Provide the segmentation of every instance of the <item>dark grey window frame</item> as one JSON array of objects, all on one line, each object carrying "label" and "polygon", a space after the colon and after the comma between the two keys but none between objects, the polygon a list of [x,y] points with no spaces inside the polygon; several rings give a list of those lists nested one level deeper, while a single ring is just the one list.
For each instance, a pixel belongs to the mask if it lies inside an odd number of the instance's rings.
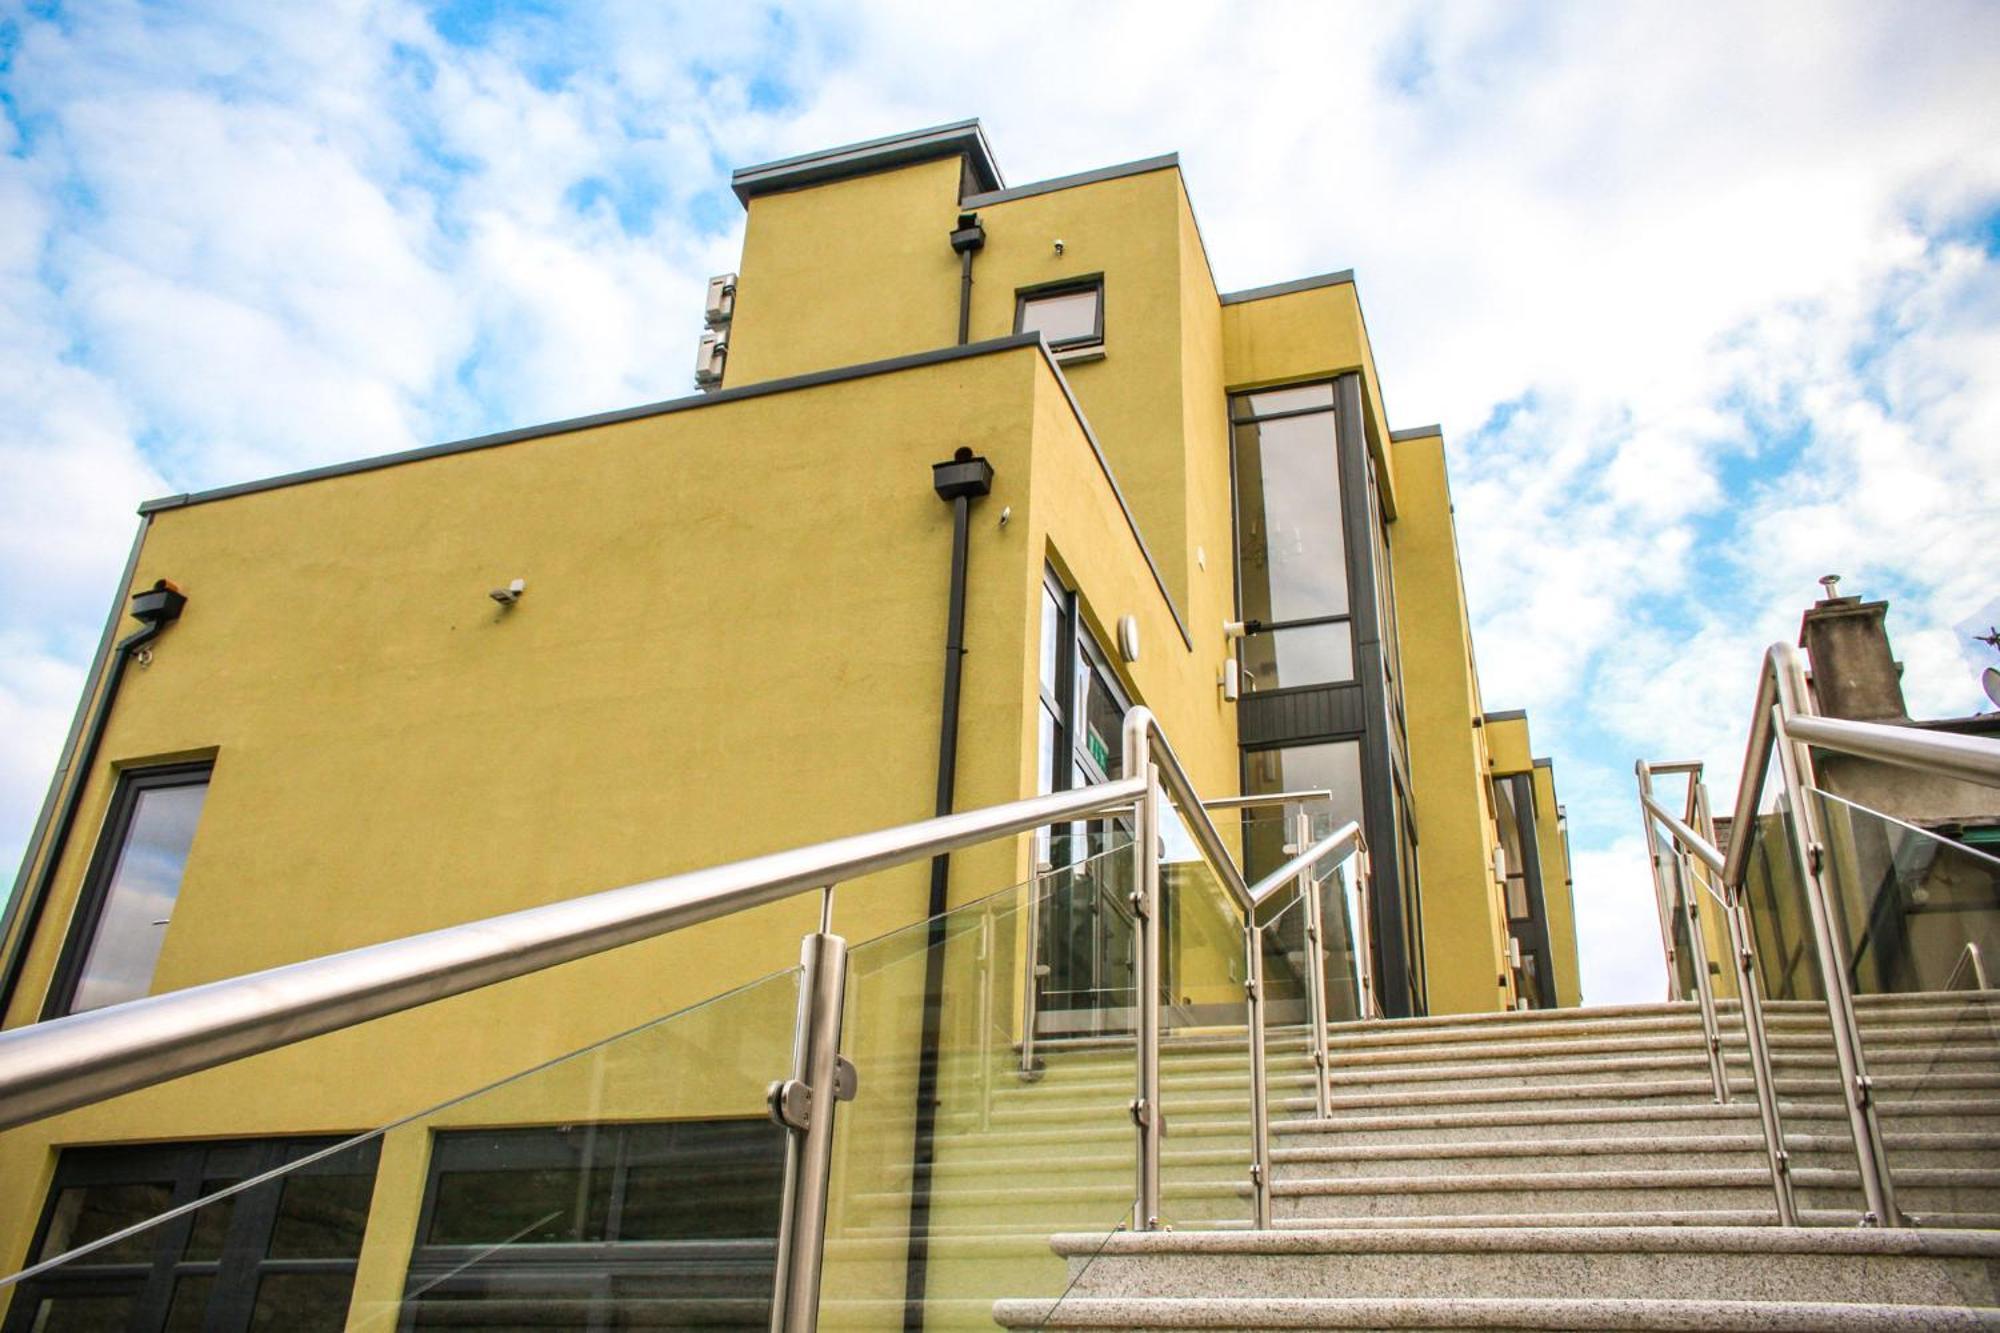
[{"label": "dark grey window frame", "polygon": [[[632,1131],[677,1124],[736,1125],[769,1135],[775,1163],[783,1164],[783,1132],[764,1116],[712,1116],[673,1120],[501,1126],[433,1131],[426,1161],[422,1200],[406,1275],[398,1329],[417,1330],[422,1296],[435,1291],[447,1297],[438,1305],[475,1313],[481,1301],[451,1299],[497,1287],[529,1299],[549,1299],[552,1287],[594,1302],[580,1328],[616,1328],[616,1277],[714,1277],[720,1269],[733,1268],[748,1279],[745,1299],[767,1303],[753,1325],[765,1326],[777,1245],[775,1216],[770,1238],[626,1240],[619,1237],[632,1170],[647,1164],[633,1160]],[[441,1183],[455,1144],[486,1135],[518,1135],[527,1159],[547,1157],[553,1167],[565,1165],[559,1155],[548,1152],[551,1140],[535,1143],[532,1134],[583,1133],[610,1144],[608,1158],[593,1168],[611,1172],[605,1238],[516,1244],[430,1242]]]},{"label": "dark grey window frame", "polygon": [[[1395,627],[1382,624],[1385,612],[1393,618],[1393,584],[1378,598],[1377,580],[1394,577],[1385,566],[1389,537],[1382,533],[1383,559],[1378,562],[1373,525],[1387,522],[1373,478],[1359,373],[1352,371],[1233,391],[1225,413],[1229,422],[1232,536],[1238,548],[1235,427],[1248,423],[1328,412],[1324,405],[1256,415],[1240,409],[1248,394],[1331,383],[1349,614],[1354,653],[1354,679],[1244,693],[1238,705],[1244,751],[1343,740],[1361,740],[1365,835],[1372,851],[1375,880],[1372,928],[1379,1001],[1387,1017],[1416,1016],[1428,1012],[1418,855],[1420,828],[1411,803],[1402,729],[1401,681],[1393,675],[1385,640]],[[1306,720],[1313,717],[1344,720],[1332,729]],[[1236,593],[1239,614],[1243,604],[1239,568]]]},{"label": "dark grey window frame", "polygon": [[119,772],[96,848],[93,852],[47,992],[42,1011],[43,1021],[68,1014],[107,902],[111,880],[127,842],[140,796],[148,791],[210,784],[215,766],[213,759],[126,768]]},{"label": "dark grey window frame", "polygon": [[[299,1174],[367,1175],[371,1194],[379,1162],[379,1139],[370,1139],[277,1179],[158,1225],[141,1235],[151,1242],[151,1258],[94,1263],[90,1254],[16,1287],[3,1324],[5,1333],[27,1333],[39,1300],[50,1297],[132,1293],[137,1299],[129,1328],[151,1330],[165,1327],[176,1282],[184,1278],[212,1278],[204,1326],[217,1330],[249,1329],[260,1282],[267,1276],[344,1274],[351,1279],[358,1270],[360,1242],[353,1257],[277,1259],[268,1254],[286,1181]],[[28,1253],[40,1257],[63,1190],[94,1185],[165,1184],[170,1188],[170,1209],[201,1199],[204,1180],[247,1179],[342,1142],[340,1137],[304,1137],[63,1148]],[[183,1257],[190,1237],[208,1208],[229,1208],[226,1230],[217,1258],[196,1260]]]},{"label": "dark grey window frame", "polygon": [[[1546,905],[1538,838],[1538,826],[1532,773],[1517,773],[1494,776],[1494,785],[1507,784],[1522,862],[1519,872],[1529,915],[1515,918],[1508,902],[1508,931],[1519,942],[1524,958],[1535,958],[1536,993],[1531,999],[1535,1008],[1556,1008],[1553,956],[1547,922]],[[1512,865],[1508,879],[1515,878]]]},{"label": "dark grey window frame", "polygon": [[[1231,489],[1232,548],[1240,552],[1239,508],[1236,495],[1237,460],[1236,427],[1310,416],[1335,417],[1337,451],[1339,434],[1337,389],[1328,405],[1260,413],[1243,410],[1255,394],[1325,384],[1335,386],[1337,378],[1321,377],[1230,394],[1228,410],[1229,469]],[[1347,626],[1352,674],[1344,680],[1319,681],[1268,689],[1255,688],[1255,694],[1276,695],[1292,692],[1322,690],[1329,686],[1354,684],[1360,679],[1361,661],[1356,640],[1352,564],[1348,568],[1350,611],[1272,621],[1245,620],[1246,634],[1282,632],[1288,630],[1336,624]],[[1336,457],[1342,503],[1343,542],[1350,544],[1347,534],[1346,476]],[[1243,578],[1240,558],[1234,570],[1234,593],[1239,613],[1243,603]]]},{"label": "dark grey window frame", "polygon": [[1026,332],[1025,317],[1028,305],[1033,301],[1066,295],[1093,292],[1097,295],[1094,330],[1092,334],[1048,342],[1051,352],[1059,352],[1104,346],[1105,339],[1107,293],[1103,272],[1098,272],[1028,287],[1015,289],[1016,311],[1013,330],[1016,334]]}]

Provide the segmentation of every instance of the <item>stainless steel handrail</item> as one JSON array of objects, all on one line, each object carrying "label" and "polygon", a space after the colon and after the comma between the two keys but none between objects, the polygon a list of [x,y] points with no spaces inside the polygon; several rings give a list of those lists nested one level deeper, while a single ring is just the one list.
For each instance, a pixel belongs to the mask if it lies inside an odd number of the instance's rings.
[{"label": "stainless steel handrail", "polygon": [[34,1119],[792,896],[1051,823],[1130,806],[1147,791],[1144,778],[1135,778],[936,818],[623,887],[138,1000],[0,1033],[0,1129]]},{"label": "stainless steel handrail", "polygon": [[1248,891],[1253,901],[1253,909],[1287,887],[1291,887],[1299,878],[1337,851],[1352,848],[1358,851],[1361,843],[1361,832],[1358,824],[1350,821],[1305,849],[1249,887]]},{"label": "stainless steel handrail", "polygon": [[1321,800],[1331,801],[1334,794],[1330,789],[1303,789],[1293,791],[1253,794],[1231,797],[1210,798],[1202,802],[1204,809],[1212,810],[1252,809]]},{"label": "stainless steel handrail", "polygon": [[1649,845],[1656,820],[1678,847],[1718,872],[1743,968],[1746,1033],[1755,1046],[1763,1041],[1761,1014],[1751,1013],[1758,986],[1744,888],[1769,759],[1776,758],[1792,833],[1786,840],[1805,896],[1865,1203],[1864,1223],[1902,1225],[1865,1062],[1851,981],[1843,964],[1842,917],[1836,907],[1824,832],[1812,795],[1817,786],[1812,749],[1816,748],[2000,788],[2000,741],[1914,727],[1816,716],[1813,712],[1803,664],[1794,646],[1777,642],[1764,655],[1734,810],[1730,846],[1725,856],[1650,798],[1644,763],[1639,766]]},{"label": "stainless steel handrail", "polygon": [[1991,989],[1983,960],[1982,952],[1976,941],[1968,941],[1965,946],[1957,963],[1941,989],[1949,991],[1954,988],[1961,974],[1970,967],[1976,990],[1985,991]]},{"label": "stainless steel handrail", "polygon": [[[1713,830],[1701,763],[1650,765],[1641,760],[1637,766],[1642,812],[1650,817],[1645,828],[1650,852],[1654,844],[1653,820],[1657,819],[1679,845],[1680,864],[1689,871],[1687,878],[1700,884],[1720,905],[1736,967],[1740,1009],[1753,1084],[1779,1225],[1796,1225],[1797,1215],[1789,1158],[1766,1030],[1760,980],[1756,973],[1753,939],[1741,894],[1715,883],[1726,859],[1710,840]],[[1675,816],[1652,795],[1651,777],[1659,772],[1684,773],[1688,778],[1687,810],[1701,832]],[[1721,1059],[1720,1028],[1712,1012],[1704,1014],[1704,1036],[1714,1034],[1709,1056],[1726,1080],[1726,1063]],[[1655,857],[1655,892],[1664,893]],[[1703,990],[1700,996],[1713,1006],[1712,992]],[[1670,972],[1672,967],[1671,938],[1667,942]],[[1697,862],[1706,874],[1693,874]],[[1699,929],[1699,920],[1690,920],[1691,929]]]},{"label": "stainless steel handrail", "polygon": [[1792,738],[1823,749],[1956,778],[1981,785],[2000,787],[2000,744],[1984,738],[1918,728],[1802,714],[1786,719]]},{"label": "stainless steel handrail", "polygon": [[[1136,1094],[1131,1105],[1136,1131],[1136,1174],[1135,1227],[1151,1231],[1163,1225],[1160,1208],[1160,1153],[1165,1124],[1160,1092],[1161,986],[1160,845],[1163,795],[1177,806],[1196,847],[1232,900],[1248,934],[1254,932],[1257,901],[1226,847],[1185,768],[1151,710],[1139,705],[1126,712],[1121,730],[1121,772],[1143,778],[1146,791],[1135,804],[1135,850],[1134,900],[1139,939],[1136,952],[1137,1022]],[[1253,1204],[1258,1227],[1270,1225],[1266,1070],[1263,1066],[1261,948],[1246,942],[1246,1020],[1251,1063]]]}]

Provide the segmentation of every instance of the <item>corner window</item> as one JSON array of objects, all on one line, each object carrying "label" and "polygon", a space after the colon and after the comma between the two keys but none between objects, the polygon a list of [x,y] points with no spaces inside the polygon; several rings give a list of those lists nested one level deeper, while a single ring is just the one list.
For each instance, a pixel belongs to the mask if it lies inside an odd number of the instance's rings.
[{"label": "corner window", "polygon": [[1104,340],[1103,280],[1099,277],[1083,281],[1021,291],[1017,295],[1016,332],[1039,331],[1053,351],[1071,351],[1101,347]]},{"label": "corner window", "polygon": [[[13,1299],[5,1326],[9,1333],[66,1329],[175,1330],[344,1329],[374,1182],[379,1145],[371,1139],[63,1264],[22,1284]],[[329,1147],[334,1139],[283,1139],[63,1149],[33,1251],[40,1262]]]},{"label": "corner window", "polygon": [[106,819],[103,835],[88,872],[44,1017],[92,1010],[147,995],[176,902],[211,776],[212,764],[200,763],[128,771],[120,776]]}]

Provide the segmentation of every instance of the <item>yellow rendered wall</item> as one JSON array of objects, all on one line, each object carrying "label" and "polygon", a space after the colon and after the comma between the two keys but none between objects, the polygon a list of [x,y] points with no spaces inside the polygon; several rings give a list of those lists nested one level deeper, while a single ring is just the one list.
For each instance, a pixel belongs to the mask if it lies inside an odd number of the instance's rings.
[{"label": "yellow rendered wall", "polygon": [[[1099,639],[1113,645],[1119,615],[1138,617],[1142,655],[1119,668],[1130,691],[1158,711],[1205,792],[1236,791],[1234,716],[1214,688],[1222,648],[1190,653],[1053,370],[1033,347],[572,433],[164,512],[153,523],[132,586],[171,576],[189,590],[189,609],[123,693],[102,752],[110,763],[213,751],[217,770],[155,985],[159,991],[711,863],[930,815],[951,511],[930,490],[939,439],[976,448],[995,464],[995,491],[973,510],[958,808],[1032,793],[1039,585],[1049,558],[1074,582]],[[330,1132],[368,1128],[792,963],[817,904],[801,898],[94,1106],[0,1136],[0,1264],[21,1259],[60,1144]],[[688,1114],[759,1114],[762,1087],[789,1059],[791,1001],[780,984],[390,1135],[357,1288],[356,1318],[393,1304],[412,1242],[429,1131],[440,1126]],[[840,888],[834,927],[859,943],[920,916],[928,877],[920,864]],[[94,781],[23,990],[38,1001],[109,791],[108,772]],[[954,855],[953,902],[969,901],[1026,877],[1031,843],[1020,837]],[[891,1138],[909,1133],[908,1100],[879,1079],[868,1124]],[[881,1193],[893,1145],[848,1165],[847,1188]],[[718,1076],[662,1087],[642,1070],[716,1065]],[[528,582],[519,607],[502,613],[484,594],[516,576]],[[914,1044],[918,1007],[901,1006],[907,1031],[871,1034],[879,1050]]]},{"label": "yellow rendered wall", "polygon": [[1545,912],[1553,958],[1558,1007],[1570,1007],[1582,1004],[1571,869],[1561,829],[1552,767],[1545,763],[1534,766],[1533,777],[1537,824],[1537,839],[1542,875]]},{"label": "yellow rendered wall", "polygon": [[1227,379],[1233,390],[1354,371],[1362,374],[1365,424],[1387,510],[1393,519],[1399,512],[1400,496],[1397,451],[1390,446],[1386,414],[1355,286],[1351,281],[1221,306],[1221,322]]},{"label": "yellow rendered wall", "polygon": [[[1184,195],[1177,170],[1165,169],[982,206],[978,211],[988,239],[975,258],[969,341],[980,342],[1014,333],[1018,290],[1102,273],[1105,287],[1105,344],[1102,358],[1065,361],[1065,373],[1109,460],[1177,604],[1184,607],[1199,573],[1193,547],[1202,541],[1188,507],[1208,483],[1191,477],[1191,445],[1184,428]],[[956,341],[961,268],[947,240],[959,214],[959,162],[952,158],[751,200],[725,384],[734,386],[950,345]],[[1196,447],[1207,449],[1220,427],[1221,401],[1208,404],[1217,420]],[[1203,267],[1207,323],[1215,323],[1213,288]],[[1202,356],[1215,362],[1213,327],[1202,331]],[[1211,571],[1219,567],[1213,549],[1204,552]]]},{"label": "yellow rendered wall", "polygon": [[1066,359],[1062,368],[1135,514],[1177,604],[1187,606],[1195,540],[1190,531],[1190,445],[1183,424],[1183,277],[1179,221],[1182,196],[1178,171],[1165,169],[982,206],[978,211],[988,239],[975,264],[971,333],[973,341],[1001,337],[1015,332],[1018,291],[1101,273],[1104,285],[1104,341],[1102,358]]},{"label": "yellow rendered wall", "polygon": [[1394,442],[1403,494],[1400,516],[1389,528],[1401,633],[1412,796],[1419,832],[1418,861],[1422,887],[1428,995],[1432,1015],[1486,1012],[1510,1007],[1511,983],[1503,982],[1506,924],[1491,859],[1493,828],[1486,801],[1486,755],[1475,722],[1477,703],[1441,438],[1429,435]]},{"label": "yellow rendered wall", "polygon": [[731,387],[949,346],[956,341],[960,280],[959,261],[946,240],[957,216],[961,163],[953,157],[822,186],[755,197],[749,207],[723,383]]}]

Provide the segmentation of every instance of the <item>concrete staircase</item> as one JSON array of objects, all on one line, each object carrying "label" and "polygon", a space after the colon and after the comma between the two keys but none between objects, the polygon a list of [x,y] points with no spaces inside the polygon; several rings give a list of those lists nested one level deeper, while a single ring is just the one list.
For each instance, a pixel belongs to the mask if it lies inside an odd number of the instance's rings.
[{"label": "concrete staircase", "polygon": [[[1693,1006],[1669,1005],[1339,1025],[1333,1029],[1334,1114],[1316,1120],[1301,1032],[1272,1032],[1273,1232],[1247,1229],[1247,1076],[1239,1033],[1174,1042],[1165,1055],[1168,1232],[1108,1232],[1103,1222],[1054,1236],[1053,1252],[1068,1265],[1061,1299],[1001,1301],[993,1315],[1006,1328],[1879,1329],[1999,1327],[2000,1152],[2000,993],[1877,997],[1860,1002],[1864,1037],[1901,1205],[1921,1229],[1861,1229],[1859,1188],[1823,1009],[1806,1003],[1771,1005],[1771,1045],[1803,1227],[1779,1229],[1739,1022],[1724,1014],[1733,1102],[1716,1104]],[[1011,1197],[1004,1178],[986,1181],[958,1234],[961,1241],[1019,1242],[1042,1222],[1130,1199],[1130,1129],[1116,1126],[1102,1141],[1072,1131],[1044,1141],[1071,1166],[1066,1198]],[[1130,1083],[1129,1046],[1052,1049],[1045,1081],[997,1093],[991,1123],[1004,1136],[1060,1127],[1064,1098],[1097,1099]],[[940,1156],[937,1179],[972,1186],[982,1158],[967,1150]],[[989,1142],[984,1158],[998,1168],[1008,1155]]]}]

